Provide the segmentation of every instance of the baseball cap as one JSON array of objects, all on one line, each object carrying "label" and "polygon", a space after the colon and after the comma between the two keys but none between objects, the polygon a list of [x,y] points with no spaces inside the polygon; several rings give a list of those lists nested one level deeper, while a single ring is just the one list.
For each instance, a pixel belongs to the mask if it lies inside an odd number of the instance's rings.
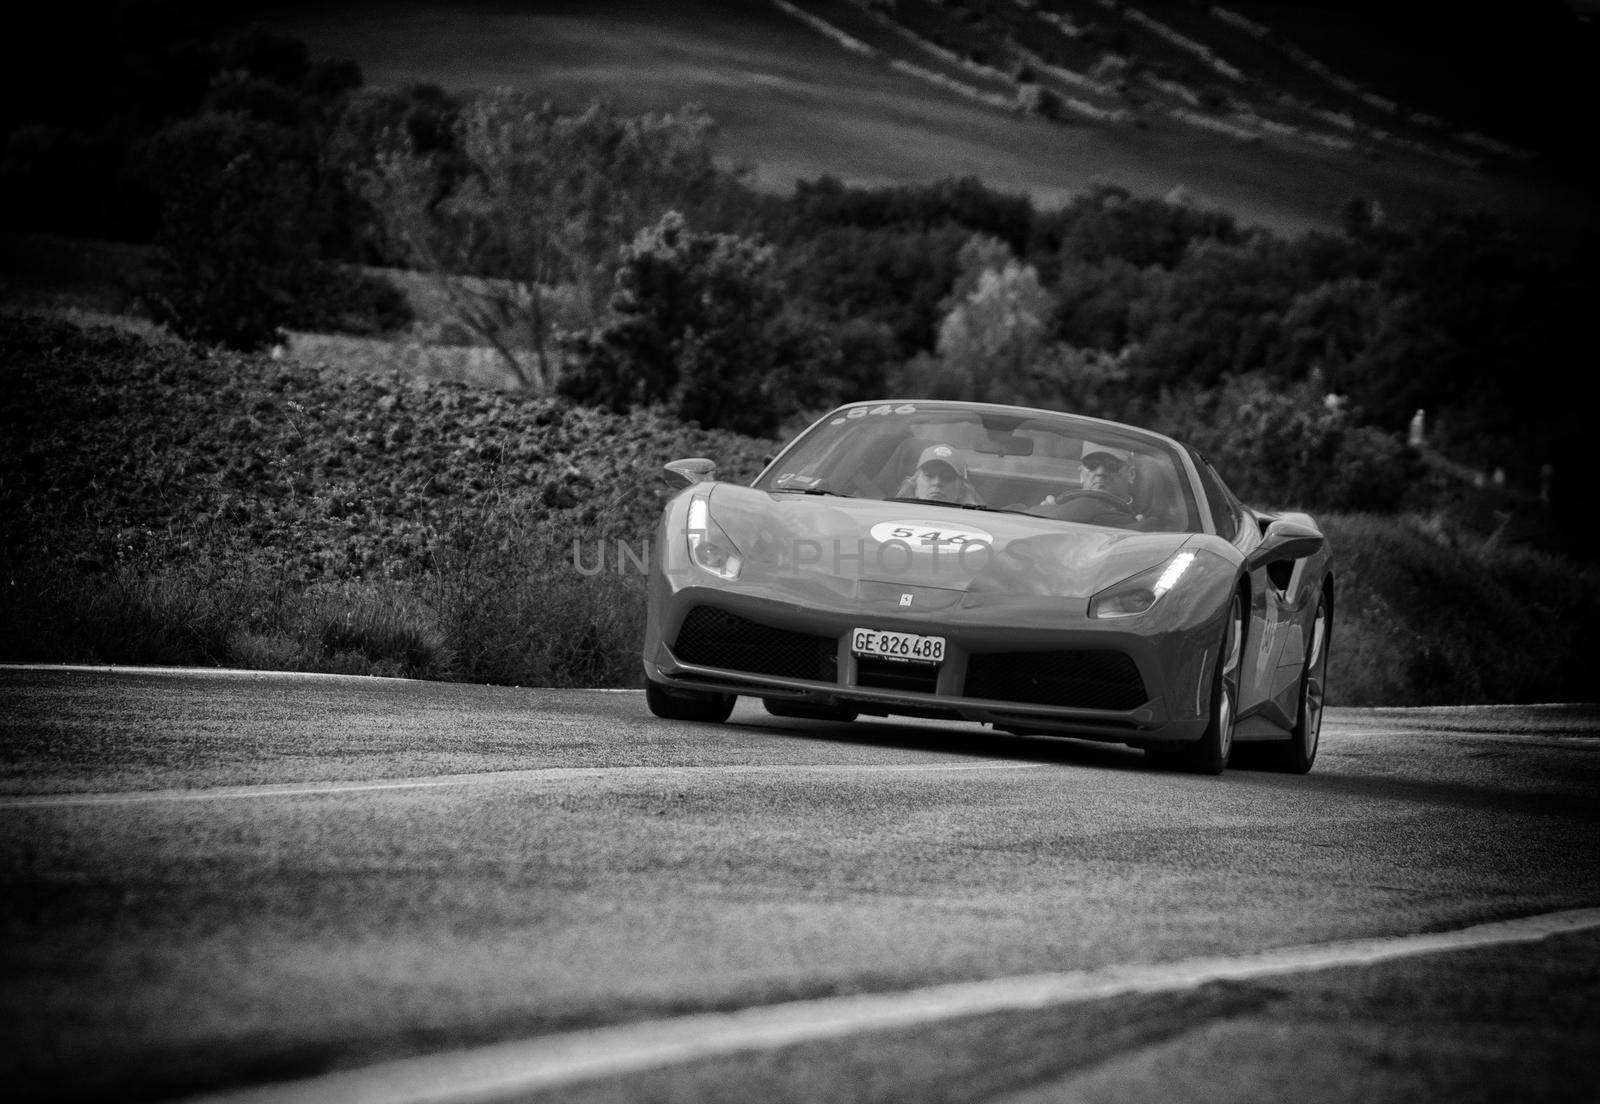
[{"label": "baseball cap", "polygon": [[1082,461],[1087,467],[1092,458],[1098,456],[1109,456],[1125,465],[1131,462],[1132,454],[1129,450],[1100,444],[1090,441],[1085,441],[1082,450]]},{"label": "baseball cap", "polygon": [[936,444],[925,449],[922,453],[917,465],[918,470],[931,462],[941,462],[952,468],[963,481],[968,478],[967,468],[961,457],[950,445]]}]

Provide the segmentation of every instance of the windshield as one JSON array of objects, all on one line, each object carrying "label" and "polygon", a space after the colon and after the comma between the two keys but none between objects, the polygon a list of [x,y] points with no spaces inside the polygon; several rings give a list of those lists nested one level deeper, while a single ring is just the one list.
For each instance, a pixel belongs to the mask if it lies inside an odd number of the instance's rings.
[{"label": "windshield", "polygon": [[810,429],[754,485],[767,491],[882,499],[904,498],[972,509],[1007,510],[1063,520],[1151,531],[1200,532],[1194,498],[1172,443],[1136,429],[1063,414],[985,409],[955,404],[908,402],[842,408]]}]

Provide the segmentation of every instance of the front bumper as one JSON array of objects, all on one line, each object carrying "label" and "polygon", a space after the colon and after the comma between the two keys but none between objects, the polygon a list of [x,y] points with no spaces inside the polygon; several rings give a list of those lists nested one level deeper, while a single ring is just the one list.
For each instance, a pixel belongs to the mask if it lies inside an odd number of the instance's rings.
[{"label": "front bumper", "polygon": [[[1013,608],[1007,603],[913,614],[842,597],[830,602],[813,593],[804,606],[772,595],[706,585],[654,587],[644,655],[645,676],[659,684],[852,708],[867,714],[946,718],[985,723],[1010,731],[1071,736],[1141,745],[1194,741],[1203,733],[1218,627],[1208,622],[1150,633],[1124,621],[1090,621],[1079,603],[1061,602],[1053,612],[1034,599]],[[851,631],[859,627],[944,636],[947,643],[945,661],[936,667],[859,657],[851,650]]]}]

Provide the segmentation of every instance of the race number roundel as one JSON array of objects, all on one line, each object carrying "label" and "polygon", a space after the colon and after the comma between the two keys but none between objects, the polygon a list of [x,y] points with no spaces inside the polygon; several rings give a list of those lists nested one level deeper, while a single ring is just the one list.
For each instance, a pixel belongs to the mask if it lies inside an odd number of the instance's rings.
[{"label": "race number roundel", "polygon": [[870,531],[871,538],[881,544],[898,542],[913,550],[936,552],[958,551],[965,547],[974,545],[991,546],[994,538],[985,531],[938,524],[930,521],[889,521],[874,525]]}]

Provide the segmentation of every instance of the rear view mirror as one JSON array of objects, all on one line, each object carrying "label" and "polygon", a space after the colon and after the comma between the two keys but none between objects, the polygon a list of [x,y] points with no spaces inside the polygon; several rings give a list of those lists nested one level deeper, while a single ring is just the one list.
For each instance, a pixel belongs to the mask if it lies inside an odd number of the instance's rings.
[{"label": "rear view mirror", "polygon": [[690,486],[715,479],[716,473],[715,461],[707,458],[686,458],[672,461],[665,465],[665,470],[682,479],[686,485]]},{"label": "rear view mirror", "polygon": [[976,451],[1003,456],[1032,456],[1035,443],[1032,438],[1011,433],[991,433],[986,441],[977,446]]}]

